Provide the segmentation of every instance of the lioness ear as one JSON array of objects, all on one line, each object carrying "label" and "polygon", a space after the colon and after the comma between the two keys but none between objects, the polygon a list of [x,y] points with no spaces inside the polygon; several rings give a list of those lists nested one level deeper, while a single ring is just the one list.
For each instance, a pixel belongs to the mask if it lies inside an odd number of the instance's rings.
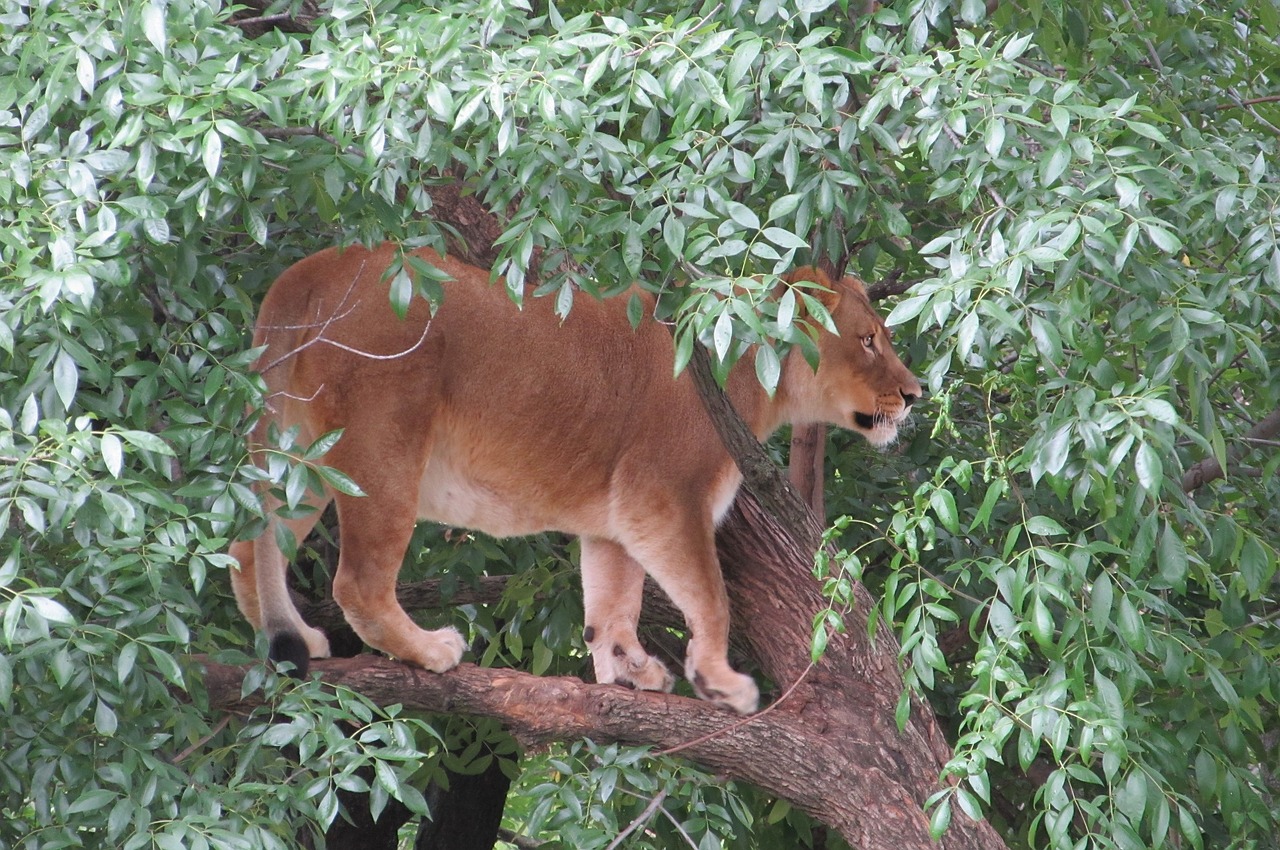
[{"label": "lioness ear", "polygon": [[783,281],[793,284],[803,282],[811,282],[817,284],[819,288],[807,288],[807,293],[817,298],[829,312],[833,312],[840,300],[842,294],[840,289],[822,269],[807,266],[796,268],[782,277]]}]

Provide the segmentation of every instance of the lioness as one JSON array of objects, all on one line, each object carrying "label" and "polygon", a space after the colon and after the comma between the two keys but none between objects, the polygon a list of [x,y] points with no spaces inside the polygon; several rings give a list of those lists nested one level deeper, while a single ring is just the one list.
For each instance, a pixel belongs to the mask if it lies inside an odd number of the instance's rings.
[{"label": "lioness", "polygon": [[[287,566],[271,525],[282,521],[300,542],[331,498],[337,501],[342,546],[332,592],[353,629],[368,645],[434,672],[457,666],[466,644],[454,628],[424,631],[398,605],[394,586],[414,525],[423,518],[505,537],[554,529],[580,536],[585,628],[598,682],[669,691],[674,680],[663,663],[645,652],[636,636],[644,574],[647,570],[684,614],[691,634],[684,673],[700,697],[744,714],[757,709],[758,687],[726,661],[729,613],[713,532],[734,499],[741,477],[712,424],[688,373],[673,378],[673,340],[667,329],[648,316],[633,330],[626,315],[628,299],[577,299],[563,322],[549,299],[529,297],[519,310],[487,271],[424,249],[417,254],[452,277],[436,317],[416,298],[403,322],[393,312],[383,277],[395,248],[325,250],[292,266],[273,284],[261,308],[253,344],[266,347],[258,363],[267,384],[267,408],[251,439],[256,448],[267,446],[268,427],[298,428],[300,446],[339,427],[345,432],[323,461],[353,478],[367,496],[311,496],[315,510],[304,518],[276,519],[277,503],[268,498],[269,526],[256,540],[231,547],[240,568],[231,572],[238,605],[250,622],[270,635],[272,657],[306,669],[309,658],[329,655],[326,636],[303,622],[286,589]],[[818,282],[840,335],[821,332],[817,373],[799,353],[788,354],[773,398],[759,386],[748,355],[732,370],[726,387],[731,401],[761,439],[785,423],[829,422],[856,430],[877,446],[891,442],[922,388],[891,348],[885,327],[856,279],[832,280],[808,268],[791,277]],[[654,301],[641,293],[650,315]]]}]

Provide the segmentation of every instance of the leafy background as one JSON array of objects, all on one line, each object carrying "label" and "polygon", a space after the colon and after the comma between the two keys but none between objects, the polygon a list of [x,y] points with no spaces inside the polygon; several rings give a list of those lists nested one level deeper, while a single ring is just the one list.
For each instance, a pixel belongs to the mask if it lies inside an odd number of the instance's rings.
[{"label": "leafy background", "polygon": [[[900,1],[869,9],[817,0],[682,4],[332,2],[305,33],[254,30],[218,0],[121,4],[7,2],[0,10],[0,847],[280,847],[331,821],[344,789],[422,809],[419,791],[472,731],[256,675],[291,722],[210,716],[188,657],[253,646],[227,594],[225,546],[256,522],[243,412],[259,398],[246,341],[257,299],[285,265],[325,245],[358,240],[442,244],[431,214],[431,184],[459,177],[506,218],[500,269],[515,286],[537,249],[547,257],[541,290],[566,311],[576,297],[692,279],[677,306],[682,353],[701,335],[724,362],[748,350],[766,383],[795,332],[793,308],[732,280],[820,257],[845,257],[867,281],[902,281],[889,320],[932,395],[911,435],[887,455],[833,434],[829,506],[845,555],[832,568],[867,581],[903,644],[905,668],[955,735],[954,784],[931,803],[939,829],[956,810],[992,818],[1015,847],[1271,846],[1277,821],[1276,433],[1240,441],[1280,405],[1270,363],[1277,358],[1276,77],[1280,15],[1274,3]],[[529,756],[507,812],[513,830],[604,847],[659,793],[664,814],[626,846],[775,847],[815,841],[808,820],[745,787],[721,787],[686,764],[580,743]],[[493,661],[569,673],[583,668],[570,554],[555,540],[469,546],[424,529],[410,576],[527,571],[501,606],[454,612]],[[1228,478],[1186,492],[1182,474],[1206,457],[1228,462]],[[401,305],[432,282],[402,273],[389,294]],[[565,776],[554,799],[542,783]]]}]

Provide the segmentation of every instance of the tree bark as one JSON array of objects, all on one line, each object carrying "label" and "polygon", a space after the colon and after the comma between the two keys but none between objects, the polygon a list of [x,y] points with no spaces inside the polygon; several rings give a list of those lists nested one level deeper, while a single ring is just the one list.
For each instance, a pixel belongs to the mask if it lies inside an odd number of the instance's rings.
[{"label": "tree bark", "polygon": [[817,517],[825,517],[825,455],[826,429],[823,424],[793,426],[788,471],[790,482]]},{"label": "tree bark", "polygon": [[[443,676],[375,657],[316,662],[326,681],[356,689],[374,700],[434,712],[461,712],[497,718],[524,745],[589,737],[597,741],[652,745],[658,752],[677,752],[720,774],[750,782],[784,799],[839,832],[850,845],[864,850],[1003,849],[1004,842],[989,824],[956,816],[940,842],[931,839],[923,803],[936,789],[950,749],[927,704],[913,698],[906,726],[899,732],[894,715],[903,689],[896,641],[886,627],[871,642],[865,626],[874,609],[869,594],[859,585],[847,633],[831,635],[824,655],[814,663],[809,657],[814,617],[829,607],[810,571],[823,528],[730,407],[713,380],[705,352],[696,346],[691,371],[726,442],[744,474],[744,487],[716,536],[734,616],[734,631],[776,690],[772,703],[755,715],[739,718],[698,700],[498,669],[488,670],[465,664]],[[471,196],[450,185],[433,191],[433,215],[456,229],[463,240],[457,251],[479,265],[494,262],[493,238],[502,230]],[[246,708],[240,697],[241,669],[208,662],[205,681],[211,706]]]}]

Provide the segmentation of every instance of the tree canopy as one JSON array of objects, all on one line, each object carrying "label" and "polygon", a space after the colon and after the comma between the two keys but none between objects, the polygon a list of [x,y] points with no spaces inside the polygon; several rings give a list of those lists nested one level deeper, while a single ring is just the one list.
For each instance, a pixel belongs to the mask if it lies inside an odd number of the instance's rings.
[{"label": "tree canopy", "polygon": [[[579,298],[616,294],[633,282],[671,295],[676,348],[687,362],[701,338],[718,366],[748,355],[766,386],[818,307],[774,277],[796,263],[826,263],[866,279],[930,394],[912,434],[887,453],[835,432],[827,439],[829,540],[814,569],[830,603],[805,624],[815,655],[842,631],[900,643],[905,682],[899,716],[935,712],[954,751],[925,810],[938,835],[968,816],[990,819],[1009,847],[1241,847],[1273,844],[1280,807],[1277,557],[1280,269],[1277,220],[1280,8],[1273,1],[1201,3],[777,0],[644,3],[350,0],[249,9],[212,0],[147,0],[126,5],[36,2],[0,8],[0,740],[0,847],[286,847],[317,838],[356,793],[374,810],[427,808],[421,788],[499,761],[513,774],[515,743],[490,719],[432,714],[248,667],[242,690],[267,706],[247,715],[210,706],[197,656],[247,665],[255,649],[229,595],[227,545],[262,523],[243,435],[260,396],[248,340],[256,302],[288,263],[328,244],[387,240],[465,252],[458,225],[432,214],[459,187],[493,216],[496,266],[514,292],[527,277],[564,312]],[[673,757],[588,740],[527,751],[506,812],[510,831],[575,847],[836,847],[843,840],[781,800]],[[460,625],[488,665],[575,676],[585,668],[572,544],[554,537],[503,542],[423,527],[405,578],[435,579],[447,605],[424,616]],[[276,484],[295,493],[324,476],[322,447],[284,447]],[[408,264],[388,280],[393,304],[440,294],[431,273]],[[875,617],[850,616],[854,582],[876,599]],[[464,595],[503,574],[498,600]]]}]

